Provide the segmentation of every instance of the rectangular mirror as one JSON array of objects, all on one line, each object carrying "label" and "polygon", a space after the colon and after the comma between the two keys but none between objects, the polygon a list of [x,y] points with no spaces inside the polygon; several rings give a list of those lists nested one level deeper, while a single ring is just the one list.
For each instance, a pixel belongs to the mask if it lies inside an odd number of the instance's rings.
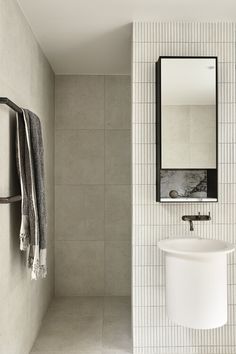
[{"label": "rectangular mirror", "polygon": [[[206,185],[207,175],[211,177],[211,188],[208,184],[208,190],[211,190],[211,197],[215,198],[214,191],[212,195],[212,183],[216,185],[217,171],[217,57],[160,57],[156,65],[157,75],[157,116],[158,138],[157,161],[159,165],[159,170],[204,170],[204,179]],[[166,180],[168,173],[161,172],[160,176],[165,176],[165,199],[167,199]],[[181,188],[187,183],[186,177],[191,175],[187,173],[182,173],[185,178]],[[208,199],[207,191],[202,198],[200,199]],[[203,175],[200,171],[196,180]],[[182,174],[179,172],[178,180]],[[161,177],[159,177],[161,183]]]},{"label": "rectangular mirror", "polygon": [[162,168],[205,168],[216,168],[216,58],[163,58],[161,61],[161,121],[162,157],[161,155]]}]

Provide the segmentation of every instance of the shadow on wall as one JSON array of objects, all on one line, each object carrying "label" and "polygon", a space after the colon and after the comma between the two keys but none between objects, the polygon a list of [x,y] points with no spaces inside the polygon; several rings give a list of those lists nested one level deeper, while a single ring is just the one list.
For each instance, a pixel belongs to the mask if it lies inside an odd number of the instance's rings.
[{"label": "shadow on wall", "polygon": [[57,58],[57,63],[52,62],[54,70],[59,74],[104,74],[126,74],[130,75],[131,71],[131,45],[132,23],[116,28],[116,29],[110,32],[105,33],[85,42],[77,47],[69,43],[68,43],[67,48],[62,51],[58,48],[56,55],[59,60]]}]

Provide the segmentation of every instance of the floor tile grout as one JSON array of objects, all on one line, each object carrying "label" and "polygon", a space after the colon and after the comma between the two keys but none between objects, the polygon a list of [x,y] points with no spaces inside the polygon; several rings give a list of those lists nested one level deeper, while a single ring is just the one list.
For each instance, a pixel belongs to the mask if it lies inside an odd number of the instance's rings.
[{"label": "floor tile grout", "polygon": [[[55,297],[44,320],[39,334],[32,349],[31,354],[87,354],[124,354],[131,353],[130,349],[131,345],[131,334],[129,328],[131,325],[131,313],[129,318],[127,314],[130,312],[130,297],[120,296],[101,296],[91,297],[84,296],[80,297]],[[95,322],[91,321],[92,316]],[[47,333],[51,333],[50,337]]]}]

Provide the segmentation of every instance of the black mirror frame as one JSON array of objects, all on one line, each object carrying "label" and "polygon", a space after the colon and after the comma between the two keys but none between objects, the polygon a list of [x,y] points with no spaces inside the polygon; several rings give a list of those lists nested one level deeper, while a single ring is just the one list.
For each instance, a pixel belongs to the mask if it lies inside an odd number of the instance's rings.
[{"label": "black mirror frame", "polygon": [[[161,60],[164,59],[215,59],[216,63],[216,120],[216,169],[207,169],[208,176],[212,182],[209,186],[209,194],[213,194],[216,195],[216,200],[204,200],[204,202],[218,202],[218,60],[217,56],[160,56],[155,66],[156,72],[155,71],[156,81],[156,138],[156,201],[161,203],[161,178],[160,176],[162,168],[161,161],[161,112]],[[171,169],[162,169],[165,170],[204,170],[197,168],[188,168],[190,169],[182,168],[177,169],[177,168]],[[186,200],[170,199],[170,202],[179,202],[177,203],[186,202],[193,202],[190,200]],[[200,198],[197,202],[203,202]]]}]

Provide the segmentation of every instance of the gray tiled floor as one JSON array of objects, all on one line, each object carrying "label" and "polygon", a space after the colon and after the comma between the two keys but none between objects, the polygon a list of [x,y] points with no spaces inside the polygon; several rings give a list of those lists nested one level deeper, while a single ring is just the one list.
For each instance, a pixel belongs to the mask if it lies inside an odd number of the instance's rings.
[{"label": "gray tiled floor", "polygon": [[59,297],[54,299],[43,322],[38,336],[30,354],[125,354],[132,353],[131,346],[131,318],[130,297]]}]

